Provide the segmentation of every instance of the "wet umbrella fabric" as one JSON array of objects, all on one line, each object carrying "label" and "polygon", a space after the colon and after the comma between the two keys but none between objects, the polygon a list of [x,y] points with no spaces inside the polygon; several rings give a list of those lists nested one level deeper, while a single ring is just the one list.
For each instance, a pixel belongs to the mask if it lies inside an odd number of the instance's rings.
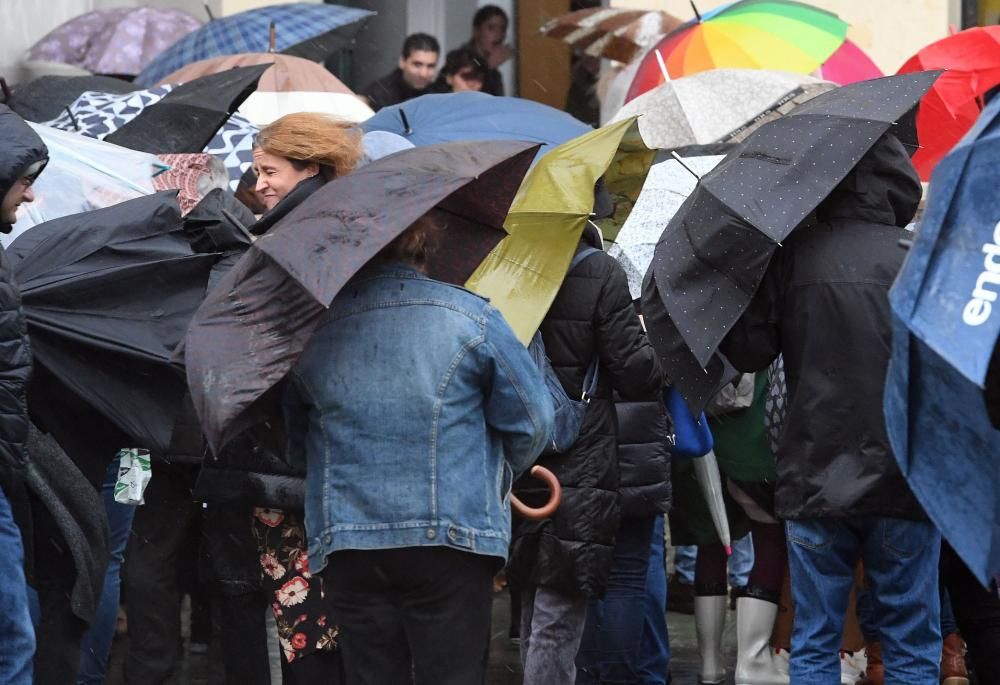
[{"label": "wet umbrella fabric", "polygon": [[644,141],[651,147],[665,149],[742,139],[756,126],[787,112],[811,98],[835,87],[832,83],[824,82],[809,76],[785,72],[744,69],[714,69],[673,80],[643,94],[627,103],[614,117],[613,121],[640,115],[639,125]]},{"label": "wet umbrella fabric", "polygon": [[[893,348],[885,395],[885,412],[888,435],[901,470],[925,511],[960,557],[984,584],[1000,571],[1000,434],[988,415],[997,408],[996,342],[1000,333],[1000,313],[994,310],[998,281],[1000,196],[996,193],[997,168],[1000,164],[1000,101],[991,103],[962,142],[938,164],[932,178],[926,211],[909,254],[889,296],[894,316]],[[960,493],[962,507],[948,493]]]},{"label": "wet umbrella fabric", "polygon": [[46,122],[60,116],[66,107],[74,103],[86,91],[97,91],[115,94],[129,93],[136,89],[134,85],[123,80],[104,76],[43,76],[14,88],[13,97],[4,103],[28,121],[39,123]]},{"label": "wet umbrella fabric", "polygon": [[937,162],[955,146],[976,121],[983,107],[982,96],[1000,83],[1000,25],[971,28],[935,42],[923,48],[899,69],[900,74],[930,69],[946,69],[923,100],[916,120],[921,148],[912,158],[922,180],[928,181]]},{"label": "wet umbrella fabric", "polygon": [[387,131],[402,136],[417,146],[454,141],[497,140],[519,140],[541,143],[543,153],[557,145],[589,132],[591,127],[560,110],[525,99],[493,96],[479,92],[425,95],[403,103],[381,109],[362,126],[365,132],[378,130]]},{"label": "wet umbrella fabric", "polygon": [[184,390],[183,374],[170,362],[173,348],[180,342],[190,318],[204,296],[209,271],[216,255],[195,255],[183,234],[179,210],[172,192],[149,195],[106,208],[47,222],[19,236],[9,249],[20,288],[36,367],[45,370],[32,392],[38,400],[31,410],[43,417],[46,428],[54,432],[76,423],[76,416],[49,411],[47,397],[72,397],[98,414],[133,445],[164,449],[169,442],[175,410]]},{"label": "wet umbrella fabric", "polygon": [[608,253],[619,261],[627,275],[631,294],[634,300],[640,297],[644,275],[652,262],[655,246],[663,231],[664,224],[669,222],[695,188],[698,177],[708,173],[723,159],[725,155],[683,156],[683,164],[666,153],[660,152],[649,172],[638,199],[616,238],[608,247]]},{"label": "wet umbrella fabric", "polygon": [[192,399],[209,443],[217,452],[225,443],[273,411],[274,390],[299,356],[322,314],[345,283],[372,257],[425,213],[434,209],[443,228],[430,251],[429,276],[455,284],[462,284],[504,235],[503,220],[538,147],[527,142],[495,141],[487,146],[475,143],[455,143],[414,148],[375,161],[320,188],[257,240],[236,266],[222,278],[195,315],[185,339],[184,356]]},{"label": "wet umbrella fabric", "polygon": [[200,21],[186,12],[171,8],[135,7],[114,7],[95,10],[78,16],[59,26],[29,49],[29,59],[59,62],[74,65],[96,74],[136,75],[157,56],[174,43],[203,25]]},{"label": "wet umbrella fabric", "polygon": [[373,15],[370,11],[336,5],[308,3],[292,3],[256,8],[211,21],[200,29],[189,34],[169,47],[146,67],[135,79],[136,84],[149,87],[167,75],[191,63],[212,57],[254,52],[265,52],[269,51],[270,25],[275,24],[275,50],[282,51],[294,45],[342,27],[359,22]]},{"label": "wet umbrella fabric", "polygon": [[170,84],[182,84],[212,74],[224,72],[234,68],[267,64],[271,66],[261,75],[256,91],[275,92],[300,91],[352,94],[354,93],[335,76],[320,65],[305,59],[275,53],[246,53],[237,55],[218,57],[199,61],[188,65],[164,77],[157,85]]},{"label": "wet umbrella fabric", "polygon": [[[823,93],[786,115],[759,128],[699,182],[696,189],[666,227],[654,251],[654,259],[644,283],[643,310],[654,324],[670,320],[652,339],[659,337],[658,351],[669,375],[695,413],[712,394],[724,365],[717,352],[718,345],[753,297],[775,249],[853,168],[881,135],[890,130],[907,146],[916,148],[914,109],[940,72],[925,72],[856,83]],[[665,310],[651,317],[647,308]]]},{"label": "wet umbrella fabric", "polygon": [[624,63],[632,62],[664,36],[680,26],[683,21],[665,12],[604,7],[583,9],[555,17],[541,27],[540,33],[551,38],[561,39],[574,50],[590,56],[609,59]]},{"label": "wet umbrella fabric", "polygon": [[140,114],[106,138],[108,142],[155,154],[197,152],[204,150],[220,129],[248,96],[255,90],[259,78],[270,65],[258,65],[238,68],[196,79],[177,87],[157,103],[144,109]]}]

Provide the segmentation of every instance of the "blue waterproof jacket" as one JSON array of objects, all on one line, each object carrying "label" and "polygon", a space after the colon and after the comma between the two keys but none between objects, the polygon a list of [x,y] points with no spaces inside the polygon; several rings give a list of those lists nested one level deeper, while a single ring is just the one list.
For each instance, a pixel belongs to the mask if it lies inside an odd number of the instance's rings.
[{"label": "blue waterproof jacket", "polygon": [[377,263],[364,268],[337,296],[292,372],[285,403],[290,459],[305,459],[307,470],[305,506],[310,568],[316,573],[331,552],[348,549],[378,549],[438,545],[506,559],[510,536],[509,494],[513,478],[533,464],[552,428],[553,410],[542,376],[499,312],[486,300],[466,290],[429,279],[409,266]]}]

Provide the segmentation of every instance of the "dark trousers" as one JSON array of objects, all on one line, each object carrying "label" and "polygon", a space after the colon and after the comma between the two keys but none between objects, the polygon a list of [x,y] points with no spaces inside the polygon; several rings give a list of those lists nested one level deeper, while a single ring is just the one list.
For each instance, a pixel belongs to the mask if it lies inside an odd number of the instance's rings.
[{"label": "dark trousers", "polygon": [[942,545],[942,561],[941,570],[960,632],[967,645],[969,654],[980,683],[1000,683],[1000,598],[995,580],[988,588],[983,587],[948,544]]},{"label": "dark trousers", "polygon": [[124,671],[126,682],[132,685],[159,685],[167,680],[174,669],[181,645],[180,601],[181,595],[178,579],[178,558],[182,547],[198,544],[192,532],[200,517],[200,505],[193,501],[191,490],[198,467],[157,462],[153,466],[153,476],[144,494],[145,504],[137,509],[133,523],[132,535],[127,548],[123,578],[128,609],[129,642]]},{"label": "dark trousers", "polygon": [[441,547],[421,547],[386,550],[350,550],[332,553],[322,574],[340,630],[340,644],[347,683],[354,685],[395,685],[414,682],[418,685],[472,685],[485,682],[490,640],[492,593],[492,579],[497,569],[497,559]]}]

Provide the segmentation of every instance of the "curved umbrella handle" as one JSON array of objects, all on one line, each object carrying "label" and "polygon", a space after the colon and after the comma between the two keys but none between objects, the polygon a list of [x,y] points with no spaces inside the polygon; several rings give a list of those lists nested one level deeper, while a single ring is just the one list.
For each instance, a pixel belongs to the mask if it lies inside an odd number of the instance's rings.
[{"label": "curved umbrella handle", "polygon": [[515,495],[511,494],[511,504],[514,511],[525,518],[538,520],[550,517],[556,510],[561,502],[562,493],[561,486],[555,474],[545,467],[536,465],[531,468],[530,474],[537,479],[545,482],[550,491],[549,500],[541,507],[537,508],[529,507],[519,500]]}]

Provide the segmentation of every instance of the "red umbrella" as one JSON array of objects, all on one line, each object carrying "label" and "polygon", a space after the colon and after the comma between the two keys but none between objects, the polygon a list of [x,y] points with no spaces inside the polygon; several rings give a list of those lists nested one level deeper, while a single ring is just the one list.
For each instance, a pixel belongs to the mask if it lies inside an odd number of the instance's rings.
[{"label": "red umbrella", "polygon": [[921,101],[917,118],[918,138],[921,147],[913,157],[913,162],[923,181],[928,181],[935,166],[961,139],[977,119],[983,107],[982,95],[1000,83],[1000,26],[970,28],[924,47],[900,68],[899,74],[934,69],[947,69]]}]

